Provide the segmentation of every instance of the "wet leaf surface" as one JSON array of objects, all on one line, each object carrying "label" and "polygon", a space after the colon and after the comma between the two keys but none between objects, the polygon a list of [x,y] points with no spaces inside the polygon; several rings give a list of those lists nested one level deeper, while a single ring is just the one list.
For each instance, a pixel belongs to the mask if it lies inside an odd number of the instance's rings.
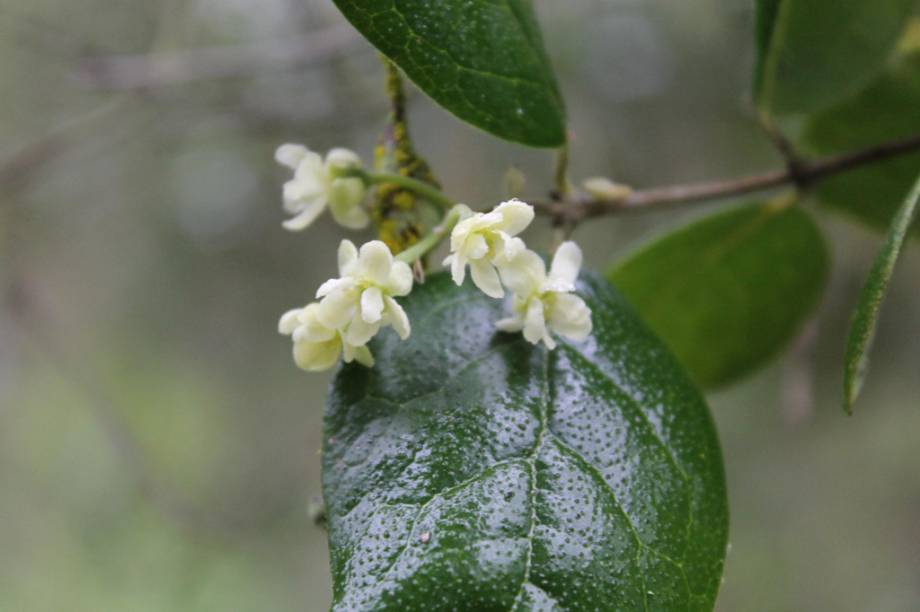
[{"label": "wet leaf surface", "polygon": [[444,274],[436,274],[403,301],[414,326],[410,340],[400,343],[394,334],[381,334],[373,343],[377,367],[344,366],[335,378],[326,412],[323,472],[336,610],[710,610],[719,585],[727,535],[727,512],[723,470],[716,434],[704,400],[661,343],[650,334],[605,280],[584,274],[578,289],[593,311],[594,334],[582,344],[563,343],[553,353],[526,343],[519,334],[497,333],[492,326],[505,307],[468,286],[456,288]]}]

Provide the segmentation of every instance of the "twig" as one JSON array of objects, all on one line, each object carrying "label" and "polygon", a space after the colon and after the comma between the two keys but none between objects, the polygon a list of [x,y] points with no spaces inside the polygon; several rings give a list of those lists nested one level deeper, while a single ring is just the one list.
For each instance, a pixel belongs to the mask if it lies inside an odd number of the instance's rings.
[{"label": "twig", "polygon": [[303,67],[324,62],[351,48],[359,48],[360,41],[350,26],[341,25],[311,32],[289,40],[258,44],[210,47],[165,53],[93,58],[84,61],[77,71],[77,77],[92,87],[111,90],[128,91],[151,89],[197,81],[251,76]]},{"label": "twig", "polygon": [[788,184],[806,187],[825,178],[862,166],[912,152],[920,151],[920,133],[906,138],[887,142],[870,148],[803,163],[795,170],[787,168],[741,178],[637,190],[624,199],[618,201],[582,200],[577,207],[555,202],[539,202],[533,203],[540,212],[554,216],[572,216],[576,221],[586,218],[623,212],[656,209],[662,207],[727,198],[765,190]]},{"label": "twig", "polygon": [[780,128],[776,125],[768,114],[762,112],[758,114],[759,124],[764,132],[784,159],[789,170],[793,180],[797,180],[802,169],[803,160],[794,146],[786,137]]}]

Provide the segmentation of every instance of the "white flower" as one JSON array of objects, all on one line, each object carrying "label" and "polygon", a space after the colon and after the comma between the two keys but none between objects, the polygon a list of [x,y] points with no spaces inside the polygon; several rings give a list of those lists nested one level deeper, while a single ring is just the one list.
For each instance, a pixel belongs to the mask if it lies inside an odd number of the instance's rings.
[{"label": "white flower", "polygon": [[505,201],[488,213],[474,213],[465,207],[461,214],[461,219],[452,230],[450,244],[450,254],[444,261],[444,265],[450,265],[453,280],[458,286],[463,284],[467,264],[469,264],[473,282],[485,293],[491,297],[498,298],[503,297],[504,293],[496,267],[512,259],[523,246],[521,240],[513,241],[512,237],[523,231],[535,217],[532,206],[517,200]]},{"label": "white flower", "polygon": [[356,346],[346,342],[341,331],[326,326],[319,320],[318,313],[320,305],[314,302],[303,308],[294,309],[284,313],[279,322],[279,332],[286,335],[292,335],[294,343],[293,354],[296,365],[307,371],[319,371],[329,369],[336,363],[343,351],[345,362],[357,361],[369,367],[375,363],[368,347],[362,345]]},{"label": "white flower", "polygon": [[592,326],[590,309],[581,298],[573,294],[575,284],[582,261],[581,249],[573,242],[564,242],[555,253],[548,276],[543,260],[533,251],[525,250],[517,254],[512,261],[501,267],[502,279],[514,293],[512,317],[500,320],[495,324],[499,329],[510,332],[521,331],[529,342],[536,344],[541,341],[551,350],[557,345],[551,336],[550,331],[576,341],[584,340],[591,332]]},{"label": "white flower", "polygon": [[350,240],[342,240],[338,253],[338,266],[341,277],[327,281],[318,289],[316,297],[321,299],[317,313],[319,320],[327,327],[341,330],[346,344],[357,346],[365,345],[383,325],[391,325],[402,339],[406,339],[411,331],[409,320],[404,310],[393,298],[406,295],[412,290],[413,276],[409,265],[394,258],[388,247],[382,241],[373,241],[363,244],[359,252]]},{"label": "white flower", "polygon": [[365,227],[369,221],[369,216],[361,205],[366,192],[366,186],[361,178],[340,176],[341,171],[350,167],[360,167],[362,161],[354,152],[341,148],[335,148],[329,151],[324,162],[321,156],[301,145],[285,144],[278,148],[275,154],[276,161],[294,171],[294,178],[285,183],[283,190],[284,209],[295,216],[283,222],[285,228],[294,231],[302,230],[311,224],[328,205],[334,219],[346,228],[357,229]]}]

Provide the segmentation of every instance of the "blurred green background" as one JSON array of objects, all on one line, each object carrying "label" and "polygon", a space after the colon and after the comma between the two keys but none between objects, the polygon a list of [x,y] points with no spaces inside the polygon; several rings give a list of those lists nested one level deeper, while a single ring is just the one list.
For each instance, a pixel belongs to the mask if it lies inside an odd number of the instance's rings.
[{"label": "blurred green background", "polygon": [[[272,161],[274,147],[289,140],[320,150],[348,145],[368,158],[386,117],[380,62],[327,0],[0,0],[0,611],[324,610],[331,600],[325,534],[310,521],[312,500],[320,494],[318,449],[326,375],[307,375],[292,366],[289,341],[274,331],[279,314],[306,299],[334,270],[334,249],[343,234],[326,216],[306,234],[281,230],[280,188],[287,172]],[[920,251],[909,249],[896,274],[874,353],[874,368],[855,418],[840,413],[841,362],[847,318],[879,240],[870,231],[818,212],[834,246],[835,273],[818,317],[785,358],[738,386],[710,397],[725,453],[732,516],[731,547],[718,610],[916,610],[920,604],[920,387]],[[641,186],[738,175],[781,163],[756,125],[749,97],[752,13],[748,0],[544,0],[536,2],[569,108],[575,177],[603,174]],[[511,164],[527,173],[527,193],[542,195],[550,187],[551,154],[503,143],[463,125],[415,92],[411,104],[414,138],[451,195],[481,209],[502,199],[502,175]],[[594,268],[605,264],[690,212],[674,211],[596,220],[575,234]],[[534,245],[549,238],[545,225],[533,232]]]}]

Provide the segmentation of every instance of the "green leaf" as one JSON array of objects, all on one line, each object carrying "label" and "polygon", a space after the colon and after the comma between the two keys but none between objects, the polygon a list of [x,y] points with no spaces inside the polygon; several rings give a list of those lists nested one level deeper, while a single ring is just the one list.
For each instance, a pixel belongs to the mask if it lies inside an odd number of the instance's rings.
[{"label": "green leaf", "polygon": [[395,63],[424,91],[445,108],[463,120],[504,139],[540,147],[557,147],[565,143],[564,105],[543,45],[539,27],[529,0],[334,0],[346,17],[366,38]]},{"label": "green leaf", "polygon": [[757,0],[755,36],[756,51],[754,92],[758,107],[769,116],[813,112],[857,90],[876,74],[887,60],[915,5],[915,0]]},{"label": "green leaf", "polygon": [[844,393],[845,410],[850,413],[861,390],[868,365],[868,353],[874,337],[880,310],[896,263],[907,235],[908,230],[916,214],[920,197],[920,177],[918,177],[912,189],[895,216],[884,243],[875,260],[866,282],[861,292],[848,337],[845,356]]},{"label": "green leaf", "polygon": [[[920,50],[897,58],[881,76],[859,94],[815,116],[803,128],[802,144],[809,153],[822,156],[853,151],[920,132]],[[841,211],[882,231],[888,228],[901,200],[912,184],[920,164],[920,152],[865,166],[824,180],[817,187],[815,192],[820,202]]]},{"label": "green leaf", "polygon": [[801,207],[787,203],[756,203],[708,216],[655,240],[613,267],[607,275],[702,386],[711,387],[727,384],[763,365],[786,345],[814,309],[820,297],[828,275],[829,260],[825,242],[810,216]]},{"label": "green leaf", "polygon": [[583,275],[577,290],[593,311],[594,334],[582,344],[561,343],[552,353],[526,342],[521,335],[495,332],[494,321],[506,315],[503,301],[490,299],[468,284],[458,289],[445,274],[436,274],[403,301],[413,326],[411,339],[400,343],[393,333],[379,335],[371,344],[378,363],[373,370],[354,365],[343,367],[335,378],[326,412],[323,475],[334,585],[333,610],[686,610],[711,610],[719,584],[727,537],[727,509],[719,445],[705,402],[663,346],[643,327],[611,287],[600,278]]}]

